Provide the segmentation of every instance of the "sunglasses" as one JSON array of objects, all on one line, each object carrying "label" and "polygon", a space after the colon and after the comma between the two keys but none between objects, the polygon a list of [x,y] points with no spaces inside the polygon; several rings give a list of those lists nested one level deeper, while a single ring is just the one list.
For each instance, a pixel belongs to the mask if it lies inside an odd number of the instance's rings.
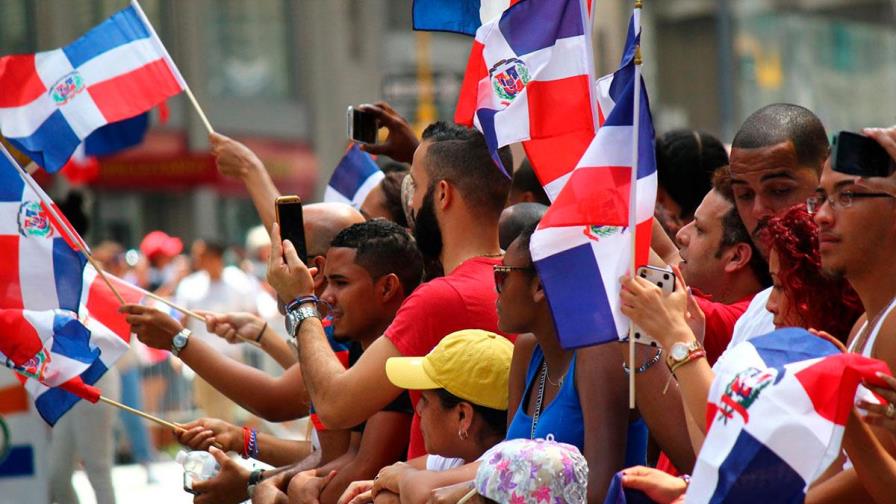
[{"label": "sunglasses", "polygon": [[530,266],[526,267],[518,267],[502,265],[494,265],[493,268],[496,291],[500,294],[502,291],[503,285],[508,275],[513,271],[534,272],[534,268]]}]

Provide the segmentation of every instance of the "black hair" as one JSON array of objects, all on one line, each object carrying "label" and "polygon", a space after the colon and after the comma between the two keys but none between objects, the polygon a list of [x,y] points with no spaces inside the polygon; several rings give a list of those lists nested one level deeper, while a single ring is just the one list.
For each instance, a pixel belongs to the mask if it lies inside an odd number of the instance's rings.
[{"label": "black hair", "polygon": [[817,116],[805,107],[784,103],[777,103],[763,107],[749,116],[734,137],[732,148],[745,149],[768,147],[791,140],[795,150],[798,163],[803,166],[810,166],[820,173],[825,159],[829,156],[830,145],[823,124]]},{"label": "black hair", "polygon": [[506,250],[516,237],[526,228],[539,221],[548,209],[548,207],[540,203],[528,202],[518,203],[506,209],[509,213],[507,217],[499,221],[499,242],[502,249]]},{"label": "black hair", "polygon": [[[439,180],[446,180],[453,184],[470,207],[485,212],[483,217],[497,219],[506,202],[511,182],[492,159],[484,137],[478,130],[455,124],[439,121],[429,125],[422,134],[423,141],[429,144],[426,152],[427,164],[431,181],[429,191]],[[497,151],[504,167],[510,170],[513,165],[513,158],[509,147],[503,147]]]},{"label": "black hair", "polygon": [[680,218],[691,218],[705,195],[710,191],[713,172],[718,168],[728,164],[728,155],[722,143],[716,137],[701,131],[681,129],[668,132],[656,140],[655,146],[658,183],[681,208]]},{"label": "black hair", "polygon": [[407,296],[420,284],[423,268],[422,256],[411,236],[405,228],[395,223],[382,219],[375,219],[350,226],[340,231],[332,241],[329,247],[342,247],[356,250],[355,263],[365,268],[374,280],[392,272],[398,277]]},{"label": "black hair", "polygon": [[452,394],[445,389],[442,388],[434,390],[439,398],[441,405],[443,409],[451,409],[463,402],[469,403],[473,409],[484,421],[486,427],[495,435],[503,438],[506,434],[507,422],[507,411],[490,408],[476,404],[458,397]]},{"label": "black hair", "polygon": [[401,200],[401,188],[404,178],[408,173],[406,168],[402,171],[393,171],[386,173],[385,178],[381,181],[381,185],[384,197],[386,209],[392,217],[391,220],[401,226],[407,228],[408,224]]},{"label": "black hair", "polygon": [[204,243],[206,253],[210,253],[216,257],[221,258],[223,257],[227,247],[222,241],[214,239],[204,239],[200,240]]},{"label": "black hair", "polygon": [[521,193],[526,192],[531,192],[534,197],[534,202],[549,206],[551,202],[542,185],[538,179],[530,162],[528,159],[524,159],[519,166],[513,173],[511,184],[511,190]]},{"label": "black hair", "polygon": [[525,251],[526,256],[528,257],[531,263],[531,254],[529,250],[529,246],[531,238],[535,231],[540,221],[540,218],[539,220],[530,224],[523,229],[518,236],[515,241],[519,241],[520,248]]},{"label": "black hair", "polygon": [[740,243],[745,243],[751,248],[751,258],[749,264],[750,269],[754,274],[758,282],[764,287],[770,286],[772,282],[767,263],[751,238],[750,234],[744,225],[734,205],[722,216],[722,237],[717,251],[714,257],[719,258],[729,248]]}]

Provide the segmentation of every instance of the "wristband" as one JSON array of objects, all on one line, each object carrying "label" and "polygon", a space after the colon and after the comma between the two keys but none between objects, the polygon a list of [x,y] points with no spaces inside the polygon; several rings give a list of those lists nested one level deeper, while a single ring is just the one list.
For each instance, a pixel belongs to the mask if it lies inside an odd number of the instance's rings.
[{"label": "wristband", "polygon": [[[656,354],[651,358],[647,360],[644,364],[637,368],[634,373],[639,374],[644,372],[654,365],[660,360],[662,353],[662,349],[657,349]],[[630,374],[631,372],[626,362],[623,362],[622,365],[624,371],[626,375]]]},{"label": "wristband", "polygon": [[260,343],[261,340],[268,326],[268,322],[265,322],[261,330],[255,340],[256,343]]},{"label": "wristband", "polygon": [[294,300],[286,305],[286,310],[287,312],[291,311],[296,308],[300,305],[304,303],[309,303],[309,302],[317,304],[320,303],[320,299],[316,295],[312,294],[313,295],[302,296],[298,297]]},{"label": "wristband", "polygon": [[250,498],[252,497],[256,486],[264,479],[264,469],[255,469],[250,473],[247,484],[247,493]]},{"label": "wristband", "polygon": [[257,438],[257,430],[253,428],[251,430],[248,447],[248,456],[252,458],[257,458],[259,453],[259,448]]},{"label": "wristband", "polygon": [[685,360],[674,363],[670,368],[671,373],[674,374],[676,370],[689,363],[697,360],[706,356],[706,352],[701,349],[690,353]]},{"label": "wristband", "polygon": [[249,447],[251,435],[251,431],[248,427],[244,426],[242,429],[243,433],[243,448],[240,456],[244,459],[249,459]]}]

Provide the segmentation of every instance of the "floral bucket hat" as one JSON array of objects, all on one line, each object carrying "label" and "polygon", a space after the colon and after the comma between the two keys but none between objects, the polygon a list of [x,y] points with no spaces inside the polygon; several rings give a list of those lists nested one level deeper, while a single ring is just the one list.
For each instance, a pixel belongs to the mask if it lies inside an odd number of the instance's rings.
[{"label": "floral bucket hat", "polygon": [[482,462],[477,472],[474,490],[480,495],[499,503],[513,503],[582,504],[586,502],[588,471],[587,462],[575,446],[556,442],[551,439],[515,439],[500,443],[489,450],[480,458]]}]

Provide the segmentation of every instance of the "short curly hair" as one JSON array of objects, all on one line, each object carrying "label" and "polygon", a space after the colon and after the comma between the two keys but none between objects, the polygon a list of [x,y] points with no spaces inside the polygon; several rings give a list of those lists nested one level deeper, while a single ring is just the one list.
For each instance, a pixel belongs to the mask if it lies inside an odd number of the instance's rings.
[{"label": "short curly hair", "polygon": [[337,247],[356,249],[355,263],[365,268],[374,280],[392,272],[398,277],[403,287],[405,295],[410,294],[421,282],[423,271],[423,258],[413,238],[405,228],[393,222],[382,219],[376,219],[355,224],[339,232],[330,244],[330,248]]},{"label": "short curly hair", "polygon": [[856,293],[845,279],[828,276],[822,270],[817,226],[803,203],[791,208],[783,215],[770,219],[764,237],[771,251],[776,252],[779,262],[778,280],[789,302],[808,327],[826,331],[845,344],[853,325],[864,310]]}]

